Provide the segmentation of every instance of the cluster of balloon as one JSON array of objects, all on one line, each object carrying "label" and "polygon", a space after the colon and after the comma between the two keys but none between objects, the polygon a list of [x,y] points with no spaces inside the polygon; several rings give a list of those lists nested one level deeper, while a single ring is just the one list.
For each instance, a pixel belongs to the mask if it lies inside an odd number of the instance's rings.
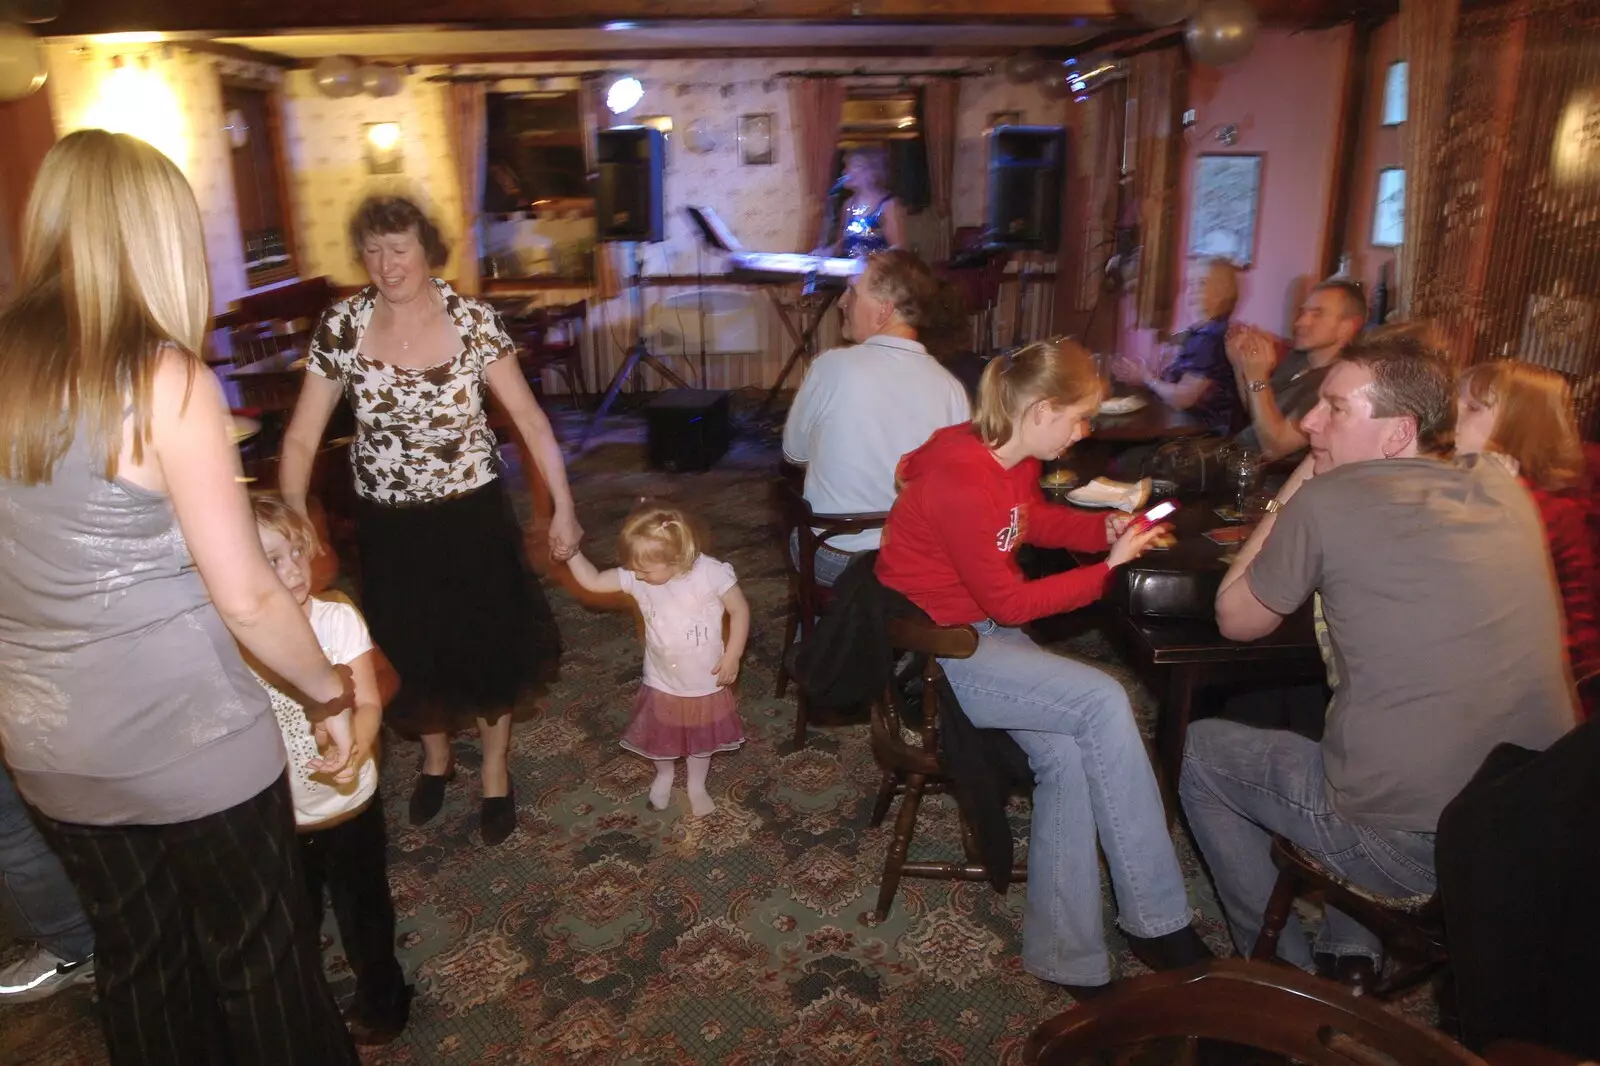
[{"label": "cluster of balloon", "polygon": [[1248,55],[1255,41],[1259,27],[1258,16],[1248,0],[1204,0],[1185,26],[1185,42],[1190,55],[1198,62],[1212,66],[1224,66],[1238,61]]},{"label": "cluster of balloon", "polygon": [[363,65],[349,56],[335,55],[320,59],[312,71],[312,78],[319,92],[331,98],[345,98],[364,93],[376,97],[393,96],[399,92],[403,81],[402,73],[398,68],[384,64],[374,63]]},{"label": "cluster of balloon", "polygon": [[47,75],[42,51],[34,35],[20,26],[0,23],[0,101],[15,101],[30,95],[44,85]]},{"label": "cluster of balloon", "polygon": [[[1185,43],[1189,53],[1197,62],[1211,66],[1223,66],[1240,61],[1251,51],[1259,29],[1259,19],[1249,0],[1125,0],[1127,11],[1144,24],[1159,28],[1187,21],[1184,31]],[[1002,65],[1002,73],[1012,85],[1036,84],[1043,95],[1052,100],[1068,99],[1081,94],[1082,86],[1073,78],[1076,69],[1032,52],[1023,52],[1008,57]]]}]

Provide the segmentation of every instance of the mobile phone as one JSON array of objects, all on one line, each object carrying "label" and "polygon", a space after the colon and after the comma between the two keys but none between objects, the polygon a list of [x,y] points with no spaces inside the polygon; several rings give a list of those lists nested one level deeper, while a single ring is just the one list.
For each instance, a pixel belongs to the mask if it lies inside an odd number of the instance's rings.
[{"label": "mobile phone", "polygon": [[1178,501],[1166,500],[1152,507],[1136,520],[1140,528],[1148,528],[1164,520],[1173,514],[1179,507]]}]

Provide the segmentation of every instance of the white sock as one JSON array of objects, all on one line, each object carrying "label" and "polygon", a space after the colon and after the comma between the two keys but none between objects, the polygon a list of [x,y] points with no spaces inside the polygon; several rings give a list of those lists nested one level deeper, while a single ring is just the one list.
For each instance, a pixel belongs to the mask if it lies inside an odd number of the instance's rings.
[{"label": "white sock", "polygon": [[687,789],[692,813],[697,817],[702,817],[715,811],[715,804],[706,789],[705,784],[709,771],[711,760],[711,755],[694,755],[687,758]]},{"label": "white sock", "polygon": [[670,794],[675,774],[675,760],[653,760],[656,767],[656,776],[649,791],[649,803],[652,808],[658,811],[666,810],[670,802]]}]

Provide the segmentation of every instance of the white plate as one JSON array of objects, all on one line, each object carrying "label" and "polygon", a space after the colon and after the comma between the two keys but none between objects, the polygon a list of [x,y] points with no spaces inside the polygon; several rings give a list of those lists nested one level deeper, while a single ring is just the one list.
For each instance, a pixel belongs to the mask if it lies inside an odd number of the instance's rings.
[{"label": "white plate", "polygon": [[1102,509],[1119,509],[1129,513],[1136,510],[1148,501],[1150,495],[1148,478],[1140,482],[1130,483],[1112,483],[1118,486],[1140,490],[1133,494],[1121,492],[1109,497],[1103,487],[1091,489],[1095,482],[1091,482],[1066,494],[1067,501],[1079,507]]},{"label": "white plate", "polygon": [[1149,403],[1146,397],[1135,395],[1107,399],[1098,407],[1098,414],[1112,416],[1130,414],[1143,408]]}]

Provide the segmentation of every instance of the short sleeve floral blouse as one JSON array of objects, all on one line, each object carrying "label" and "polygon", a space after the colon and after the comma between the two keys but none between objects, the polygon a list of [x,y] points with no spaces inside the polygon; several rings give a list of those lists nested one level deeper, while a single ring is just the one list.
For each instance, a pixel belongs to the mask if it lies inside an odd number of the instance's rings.
[{"label": "short sleeve floral blouse", "polygon": [[487,423],[485,373],[489,364],[516,351],[493,309],[479,301],[459,295],[442,280],[433,279],[462,340],[462,349],[448,360],[425,368],[396,367],[367,358],[359,350],[375,305],[375,291],[370,287],[328,309],[311,338],[307,370],[341,384],[354,412],[358,427],[351,460],[356,490],[363,497],[382,503],[417,503],[447,498],[486,484],[496,477],[495,436]]}]

